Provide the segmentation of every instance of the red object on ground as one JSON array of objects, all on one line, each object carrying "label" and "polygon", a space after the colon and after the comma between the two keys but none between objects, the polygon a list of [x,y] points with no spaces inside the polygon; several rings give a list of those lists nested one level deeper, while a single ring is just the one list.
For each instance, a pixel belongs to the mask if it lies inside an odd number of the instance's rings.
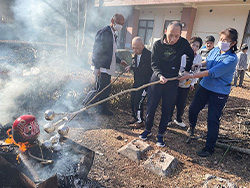
[{"label": "red object on ground", "polygon": [[21,142],[31,142],[37,139],[40,133],[40,131],[39,126],[35,117],[36,116],[30,115],[22,115],[15,120],[12,126],[12,130],[13,138],[14,139],[16,143]]}]

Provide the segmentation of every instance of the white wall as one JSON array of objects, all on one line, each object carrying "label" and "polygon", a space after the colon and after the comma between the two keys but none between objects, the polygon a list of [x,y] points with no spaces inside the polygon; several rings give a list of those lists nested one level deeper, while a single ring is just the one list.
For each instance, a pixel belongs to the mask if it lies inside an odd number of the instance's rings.
[{"label": "white wall", "polygon": [[[219,36],[219,32],[229,27],[235,28],[238,32],[239,34],[238,43],[240,47],[240,45],[243,37],[247,19],[250,7],[249,5],[245,6],[239,5],[236,5],[232,6],[215,6],[197,7],[197,9],[192,36],[199,36],[204,40],[206,36],[211,34],[215,37],[216,41],[217,44]],[[212,9],[212,12],[209,11]]]},{"label": "white wall", "polygon": [[[219,36],[219,32],[229,27],[236,28],[239,34],[238,47],[241,44],[248,15],[250,9],[250,5],[220,5],[214,6],[216,5],[211,4],[211,6],[196,6],[197,10],[193,29],[192,36],[200,36],[204,40],[207,35],[213,35],[215,38],[217,43]],[[166,6],[162,8],[156,7],[145,7],[139,6],[141,7],[137,7],[140,11],[139,19],[154,20],[154,27],[152,39],[152,43],[161,38],[162,37],[165,20],[180,20],[181,18],[183,6],[175,6],[177,7]],[[209,11],[212,9],[212,12]]]},{"label": "white wall", "polygon": [[140,14],[139,19],[154,20],[154,27],[153,31],[152,42],[150,43],[154,43],[157,40],[161,38],[163,34],[163,29],[165,21],[166,20],[180,20],[181,18],[181,12],[183,8],[184,7],[170,7],[168,8],[140,8]]}]

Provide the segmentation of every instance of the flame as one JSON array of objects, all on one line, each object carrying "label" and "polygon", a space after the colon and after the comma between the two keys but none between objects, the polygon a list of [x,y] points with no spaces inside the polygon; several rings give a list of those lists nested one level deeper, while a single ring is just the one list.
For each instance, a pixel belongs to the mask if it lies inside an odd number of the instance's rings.
[{"label": "flame", "polygon": [[22,143],[20,142],[17,144],[19,147],[20,152],[25,152],[29,146],[29,143],[28,142]]},{"label": "flame", "polygon": [[19,153],[16,157],[16,159],[18,162],[18,164],[20,164],[19,155]]},{"label": "flame", "polygon": [[10,144],[14,144],[14,140],[12,135],[10,133],[11,129],[8,129],[6,133],[7,133],[8,137],[5,141],[5,143]]},{"label": "flame", "polygon": [[[5,143],[9,144],[13,144],[18,146],[20,151],[21,152],[25,152],[29,146],[29,142],[21,143],[23,142],[16,143],[13,138],[13,136],[14,135],[10,134],[11,129],[8,129],[6,133],[7,133],[8,137],[5,141]],[[18,156],[17,157],[18,159]]]}]

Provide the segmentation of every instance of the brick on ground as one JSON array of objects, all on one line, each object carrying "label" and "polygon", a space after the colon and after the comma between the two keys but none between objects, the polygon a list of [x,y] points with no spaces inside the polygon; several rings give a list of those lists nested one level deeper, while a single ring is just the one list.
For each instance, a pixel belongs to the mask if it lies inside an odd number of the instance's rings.
[{"label": "brick on ground", "polygon": [[158,150],[148,159],[147,159],[143,165],[145,168],[151,171],[155,174],[161,176],[167,176],[171,173],[173,169],[175,169],[178,163],[178,159],[166,153],[159,150]]},{"label": "brick on ground", "polygon": [[144,142],[138,139],[134,139],[129,143],[118,150],[118,153],[123,155],[134,161],[139,162],[140,159],[142,158],[143,154],[151,148],[151,146]]}]

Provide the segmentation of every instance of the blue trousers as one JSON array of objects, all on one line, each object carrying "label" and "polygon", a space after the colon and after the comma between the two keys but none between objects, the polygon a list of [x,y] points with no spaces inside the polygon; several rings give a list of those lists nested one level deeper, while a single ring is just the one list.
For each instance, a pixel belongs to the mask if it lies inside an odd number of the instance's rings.
[{"label": "blue trousers", "polygon": [[228,97],[228,95],[216,93],[208,90],[200,86],[197,90],[197,91],[191,105],[190,104],[189,113],[189,122],[191,127],[195,128],[197,122],[197,118],[199,113],[204,107],[207,103],[208,105],[207,128],[208,128],[207,135],[206,145],[205,147],[209,149],[213,149],[215,146],[216,141],[218,137],[220,121],[220,118],[222,114],[222,111],[227,101]]},{"label": "blue trousers", "polygon": [[[179,82],[178,80],[173,80],[175,81],[169,81],[164,84],[159,84],[153,85],[148,88],[147,111],[146,120],[146,130],[152,131],[151,130],[153,126],[154,118],[156,110],[161,99],[162,99],[161,118],[159,126],[159,134],[163,134],[166,130],[168,122],[170,118],[170,116],[175,104],[175,99]],[[151,79],[151,82],[158,80],[158,79],[154,74]]]}]

